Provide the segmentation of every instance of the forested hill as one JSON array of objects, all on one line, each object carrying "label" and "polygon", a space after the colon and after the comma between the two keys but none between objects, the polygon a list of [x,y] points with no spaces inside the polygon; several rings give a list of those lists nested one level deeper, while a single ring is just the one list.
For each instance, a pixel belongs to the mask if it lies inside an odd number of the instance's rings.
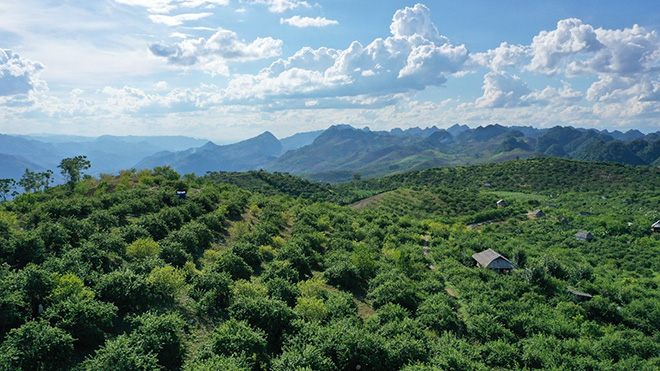
[{"label": "forested hill", "polygon": [[[0,204],[0,370],[325,370],[493,370],[528,369],[651,370],[660,369],[660,234],[650,233],[651,224],[660,218],[657,171],[653,168],[539,158],[497,164],[422,171],[334,186],[313,183],[288,174],[259,171],[182,176],[169,167],[123,171],[117,176],[81,176],[86,167],[80,167],[66,185],[50,187],[47,183]],[[476,265],[472,255],[491,248],[516,266],[506,275]],[[538,208],[546,214],[527,215]]]},{"label": "forested hill", "polygon": [[346,185],[347,188],[356,187],[361,189],[384,190],[402,187],[425,186],[464,189],[493,189],[528,192],[602,191],[606,193],[640,191],[658,191],[660,187],[660,169],[656,167],[626,165],[608,162],[588,162],[545,157],[530,158],[530,159],[472,166],[464,166],[445,168],[436,168],[399,174],[381,178],[364,180],[355,185]]},{"label": "forested hill", "polygon": [[610,162],[590,162],[544,157],[537,157],[529,159],[479,165],[427,169],[384,177],[331,185],[313,182],[285,173],[260,171],[238,172],[219,172],[209,173],[204,177],[215,182],[232,184],[247,190],[268,195],[287,195],[317,201],[327,201],[346,205],[375,194],[399,188],[415,187],[444,188],[479,191],[497,190],[552,193],[573,191],[588,192],[599,192],[604,195],[618,194],[630,198],[634,192],[656,192],[660,187],[660,169],[656,167],[624,165]]}]

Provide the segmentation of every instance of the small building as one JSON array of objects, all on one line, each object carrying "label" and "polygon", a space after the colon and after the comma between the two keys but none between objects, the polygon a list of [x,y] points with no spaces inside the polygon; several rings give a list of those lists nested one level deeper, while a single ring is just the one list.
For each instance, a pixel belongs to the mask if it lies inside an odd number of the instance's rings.
[{"label": "small building", "polygon": [[568,286],[567,289],[570,293],[574,295],[576,300],[579,302],[582,302],[587,301],[592,299],[592,295],[582,292],[576,290],[570,286]]},{"label": "small building", "polygon": [[529,216],[533,218],[539,218],[545,216],[545,213],[541,210],[539,209],[528,213]]},{"label": "small building", "polygon": [[590,241],[594,240],[594,236],[590,233],[586,231],[579,231],[575,234],[575,238],[578,240]]},{"label": "small building", "polygon": [[590,216],[591,214],[591,213],[586,211],[583,211],[579,212],[579,215],[584,216]]},{"label": "small building", "polygon": [[500,254],[489,248],[483,252],[473,254],[472,257],[477,263],[477,266],[487,268],[495,271],[499,273],[509,273],[513,269],[517,268],[517,266],[509,261],[509,260]]},{"label": "small building", "polygon": [[502,207],[506,207],[507,205],[506,201],[503,199],[501,199],[497,201],[496,204],[498,208]]},{"label": "small building", "polygon": [[658,221],[657,221],[653,224],[652,224],[651,228],[651,232],[656,233],[660,233],[660,220]]},{"label": "small building", "polygon": [[176,191],[176,195],[177,195],[179,199],[186,200],[187,198],[187,193],[184,189],[183,191]]}]

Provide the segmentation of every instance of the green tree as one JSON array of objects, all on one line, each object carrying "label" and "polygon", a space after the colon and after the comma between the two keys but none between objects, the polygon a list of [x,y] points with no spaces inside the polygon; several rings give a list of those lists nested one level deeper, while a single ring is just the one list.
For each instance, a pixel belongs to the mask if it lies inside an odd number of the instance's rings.
[{"label": "green tree", "polygon": [[88,370],[99,370],[138,371],[142,370],[147,371],[158,370],[162,369],[154,353],[144,353],[141,348],[136,347],[130,336],[122,335],[113,340],[106,343],[103,347],[96,351],[94,357],[89,359],[83,363],[81,369]]},{"label": "green tree", "polygon": [[63,158],[58,166],[61,170],[62,175],[67,179],[67,183],[73,188],[76,183],[81,180],[82,176],[82,171],[90,168],[91,164],[86,155],[81,155],[70,158]]},{"label": "green tree", "polygon": [[159,254],[160,248],[157,242],[150,238],[140,238],[127,246],[126,250],[126,254],[129,258],[134,259],[142,259],[150,257],[155,257]]},{"label": "green tree", "polygon": [[230,305],[232,298],[232,288],[233,282],[230,275],[225,272],[221,273],[210,271],[194,277],[192,281],[192,285],[189,296],[198,301],[199,308],[202,312],[214,314],[219,313],[222,309],[226,308]]},{"label": "green tree", "polygon": [[167,369],[179,369],[182,365],[185,352],[185,346],[183,332],[185,322],[178,313],[171,313],[160,315],[148,313],[135,318],[133,322],[139,326],[131,335],[134,346],[142,348],[144,354],[152,353],[156,356],[160,365]]},{"label": "green tree", "polygon": [[152,292],[155,295],[165,300],[173,300],[183,289],[185,285],[185,277],[182,271],[168,265],[163,267],[155,267],[149,274],[146,279],[148,287]]},{"label": "green tree", "polygon": [[265,366],[268,359],[266,348],[267,346],[266,335],[262,329],[252,329],[247,322],[231,319],[216,328],[211,336],[211,347],[213,352],[218,355],[227,356],[238,356],[247,360],[252,365],[254,369],[261,369],[257,366]]},{"label": "green tree", "polygon": [[52,327],[43,321],[31,321],[18,328],[11,330],[0,347],[0,366],[4,370],[59,370],[67,368],[73,354],[73,338],[64,330]]},{"label": "green tree", "polygon": [[3,201],[6,201],[8,196],[14,187],[15,187],[16,183],[13,179],[7,178],[3,178],[5,179],[0,179],[0,195],[2,195]]},{"label": "green tree", "polygon": [[20,180],[18,181],[18,185],[22,187],[26,192],[36,192],[41,188],[42,184],[42,178],[40,173],[30,171],[29,169],[25,169],[24,173]]}]

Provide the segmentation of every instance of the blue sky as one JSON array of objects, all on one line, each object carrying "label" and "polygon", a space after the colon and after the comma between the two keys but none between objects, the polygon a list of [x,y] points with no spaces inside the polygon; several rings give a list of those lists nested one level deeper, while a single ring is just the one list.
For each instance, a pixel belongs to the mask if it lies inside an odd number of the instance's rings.
[{"label": "blue sky", "polygon": [[184,135],[212,139],[223,142],[247,138],[268,130],[280,137],[342,123],[382,130],[395,127],[430,126],[447,127],[459,122],[473,127],[494,123],[543,127],[561,125],[650,132],[660,130],[660,3],[649,1],[439,1],[427,2],[343,0],[65,0],[59,1],[27,0],[0,2],[0,134],[47,133],[89,135]]}]

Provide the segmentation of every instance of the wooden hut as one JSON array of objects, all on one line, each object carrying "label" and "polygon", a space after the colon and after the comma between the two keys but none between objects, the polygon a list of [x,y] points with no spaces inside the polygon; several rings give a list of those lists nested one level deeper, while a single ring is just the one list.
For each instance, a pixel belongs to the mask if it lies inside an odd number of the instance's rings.
[{"label": "wooden hut", "polygon": [[477,267],[478,266],[490,269],[495,271],[499,273],[509,273],[513,269],[518,267],[506,258],[500,254],[489,248],[483,252],[473,254],[472,257],[477,263]]},{"label": "wooden hut", "polygon": [[577,240],[591,241],[594,240],[594,236],[590,233],[586,231],[579,231],[574,235]]},{"label": "wooden hut", "polygon": [[533,211],[527,214],[531,217],[537,219],[535,218],[540,218],[544,216],[545,216],[545,214],[542,210],[538,209],[538,210]]},{"label": "wooden hut", "polygon": [[592,295],[582,292],[576,290],[570,286],[566,287],[570,293],[574,295],[576,300],[580,302],[587,301],[592,299]]},{"label": "wooden hut", "polygon": [[651,232],[656,233],[660,233],[660,220],[658,221],[657,221],[653,224],[652,224],[651,228]]}]

